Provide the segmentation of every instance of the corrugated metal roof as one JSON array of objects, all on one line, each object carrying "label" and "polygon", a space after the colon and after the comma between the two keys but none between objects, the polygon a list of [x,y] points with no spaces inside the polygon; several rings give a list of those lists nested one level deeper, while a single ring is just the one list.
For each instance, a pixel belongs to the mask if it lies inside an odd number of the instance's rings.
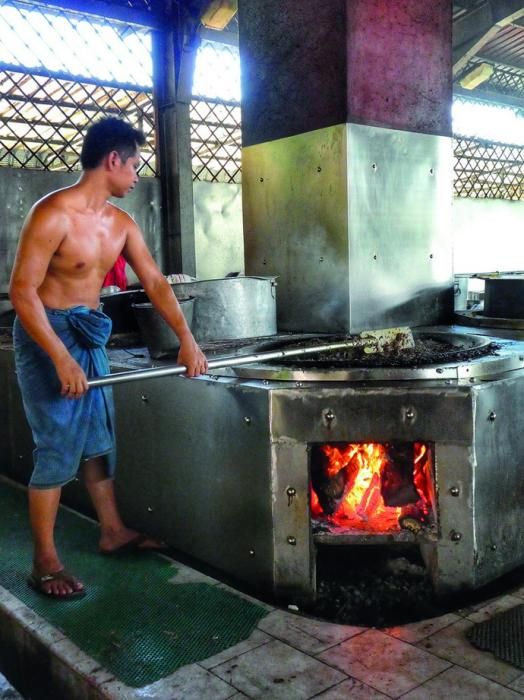
[{"label": "corrugated metal roof", "polygon": [[[524,4],[513,0],[503,5],[498,5],[496,0],[457,0],[453,2],[454,40],[454,69],[455,85],[459,85],[464,76],[484,62],[491,64],[495,69],[491,77],[480,86],[477,92],[491,92],[490,100],[497,100],[497,93],[521,101],[524,97],[524,25],[524,19],[521,15],[524,8]],[[513,22],[504,26],[498,25],[507,22],[510,16],[514,18]]]},{"label": "corrugated metal roof", "polygon": [[490,61],[524,69],[524,27],[514,25],[510,25],[499,30],[495,37],[482,47],[478,54],[479,57]]}]

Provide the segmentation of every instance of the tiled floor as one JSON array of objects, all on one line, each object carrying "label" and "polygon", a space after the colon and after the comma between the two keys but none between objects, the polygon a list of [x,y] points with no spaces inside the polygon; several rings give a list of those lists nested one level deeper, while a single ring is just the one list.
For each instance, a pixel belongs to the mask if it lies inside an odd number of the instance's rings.
[{"label": "tiled floor", "polygon": [[[524,603],[524,588],[484,603],[430,620],[382,630],[326,623],[281,609],[271,608],[249,639],[213,657],[180,669],[171,676],[144,688],[134,689],[125,686],[98,667],[96,671],[100,693],[114,700],[128,700],[142,698],[164,700],[219,700],[249,698],[268,700],[294,700],[314,698],[325,700],[404,698],[410,700],[446,699],[452,697],[461,700],[508,700],[524,696],[524,672],[495,658],[491,653],[476,650],[465,637],[465,631],[476,622],[483,621],[502,610]],[[33,620],[29,625],[40,638],[46,635],[52,649],[62,660],[93,678],[93,662],[63,637],[58,640],[39,622]],[[187,580],[199,580],[201,574],[178,564]],[[23,606],[13,598],[13,605],[23,621]],[[0,597],[0,604],[7,605],[11,597],[5,590]]]}]

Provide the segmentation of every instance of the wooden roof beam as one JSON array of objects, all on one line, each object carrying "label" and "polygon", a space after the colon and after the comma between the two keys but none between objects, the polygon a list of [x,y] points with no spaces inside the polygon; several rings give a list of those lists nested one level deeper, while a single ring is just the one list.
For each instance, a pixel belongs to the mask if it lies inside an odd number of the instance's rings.
[{"label": "wooden roof beam", "polygon": [[453,31],[453,75],[460,73],[470,60],[503,28],[520,20],[524,17],[524,5],[522,0],[488,0],[460,17],[454,22]]}]

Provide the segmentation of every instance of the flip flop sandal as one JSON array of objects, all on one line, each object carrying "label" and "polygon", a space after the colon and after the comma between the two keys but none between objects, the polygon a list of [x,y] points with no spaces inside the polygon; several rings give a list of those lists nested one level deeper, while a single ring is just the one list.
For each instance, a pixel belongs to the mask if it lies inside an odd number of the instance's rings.
[{"label": "flip flop sandal", "polygon": [[114,549],[108,550],[99,549],[100,553],[106,556],[112,556],[121,554],[141,552],[156,552],[161,553],[166,551],[169,549],[168,545],[162,542],[158,542],[156,546],[147,546],[146,543],[150,540],[154,541],[153,539],[144,534],[138,534],[130,540],[122,545]]},{"label": "flip flop sandal", "polygon": [[27,579],[27,583],[32,589],[48,598],[59,600],[67,600],[83,598],[86,594],[85,589],[62,594],[58,594],[45,590],[45,584],[54,581],[62,581],[66,582],[71,586],[76,579],[71,574],[64,569],[57,572],[39,575],[31,573]]}]

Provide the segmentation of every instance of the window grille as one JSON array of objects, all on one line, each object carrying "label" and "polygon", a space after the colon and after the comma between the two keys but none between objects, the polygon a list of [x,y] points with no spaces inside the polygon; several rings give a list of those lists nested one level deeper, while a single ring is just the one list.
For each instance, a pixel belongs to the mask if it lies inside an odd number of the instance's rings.
[{"label": "window grille", "polygon": [[[489,78],[483,83],[481,89],[487,90],[504,95],[515,96],[520,97],[524,96],[524,73],[521,69],[510,66],[503,66],[499,64],[492,63],[493,72]],[[484,60],[477,59],[469,62],[457,78],[455,82],[459,82],[463,77],[482,64],[491,62]]]},{"label": "window grille", "polygon": [[524,200],[524,147],[493,143],[476,139],[459,137],[454,140],[454,192],[456,196],[478,198],[493,198],[515,200]]},{"label": "window grille", "polygon": [[193,85],[193,97],[190,108],[191,136],[193,179],[232,183],[241,181],[241,124],[240,101],[240,63],[238,47],[204,40],[198,50]]},{"label": "window grille", "polygon": [[454,147],[454,192],[456,196],[478,198],[491,198],[517,200],[524,199],[524,119],[519,109],[512,106],[485,102],[473,97],[455,96],[453,108],[453,122],[455,134]]},{"label": "window grille", "polygon": [[142,10],[153,12],[161,10],[165,0],[106,0],[106,3],[110,5],[115,5],[127,8]]},{"label": "window grille", "polygon": [[241,131],[240,108],[239,104],[207,100],[192,100],[190,111],[193,179],[222,182],[241,182]]},{"label": "window grille", "polygon": [[144,131],[148,143],[142,149],[141,175],[156,175],[155,138],[152,81],[151,31],[137,26],[47,7],[10,0],[4,0],[0,5],[0,166],[57,170],[80,170],[79,156],[86,128],[102,116],[120,116]]}]

